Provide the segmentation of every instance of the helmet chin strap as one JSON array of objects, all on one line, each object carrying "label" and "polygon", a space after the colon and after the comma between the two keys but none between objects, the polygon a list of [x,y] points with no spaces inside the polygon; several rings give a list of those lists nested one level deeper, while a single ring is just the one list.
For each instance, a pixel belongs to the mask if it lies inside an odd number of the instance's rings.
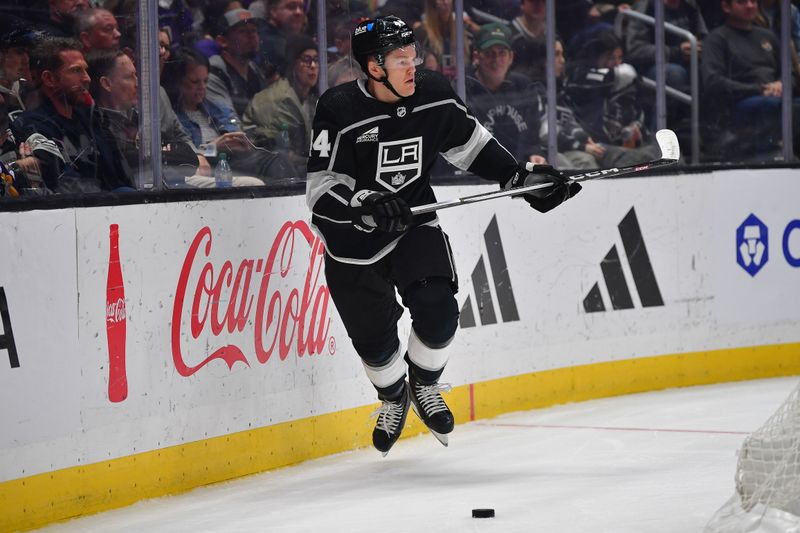
[{"label": "helmet chin strap", "polygon": [[379,65],[384,71],[384,76],[380,78],[373,77],[369,72],[366,73],[369,78],[377,82],[382,84],[393,94],[401,100],[405,98],[404,96],[400,95],[389,81],[388,77],[388,73],[383,65]]}]

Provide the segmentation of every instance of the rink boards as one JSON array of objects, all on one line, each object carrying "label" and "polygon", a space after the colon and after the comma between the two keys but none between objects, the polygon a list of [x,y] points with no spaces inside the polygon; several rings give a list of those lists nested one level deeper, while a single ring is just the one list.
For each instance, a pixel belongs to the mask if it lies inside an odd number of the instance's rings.
[{"label": "rink boards", "polygon": [[[369,444],[375,398],[328,294],[322,269],[322,244],[309,227],[303,196],[0,213],[0,309],[3,322],[0,343],[0,531],[23,529]],[[579,196],[547,215],[535,213],[521,200],[502,199],[440,212],[441,224],[449,234],[459,274],[461,321],[444,379],[455,386],[448,400],[459,422],[559,403],[672,387],[800,373],[800,170],[744,170],[587,183]],[[125,301],[108,297],[110,225],[117,224]],[[438,188],[439,200],[493,190],[493,185]],[[404,436],[422,431],[412,415]],[[400,324],[402,343],[408,339],[408,314]]]}]

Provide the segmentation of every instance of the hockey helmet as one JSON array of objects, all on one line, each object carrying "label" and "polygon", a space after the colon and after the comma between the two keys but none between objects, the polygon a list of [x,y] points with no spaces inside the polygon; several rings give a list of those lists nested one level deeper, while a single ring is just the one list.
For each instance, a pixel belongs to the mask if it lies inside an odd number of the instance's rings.
[{"label": "hockey helmet", "polygon": [[364,72],[368,74],[367,69],[368,60],[370,56],[374,57],[379,65],[383,66],[386,54],[395,49],[415,44],[415,38],[412,30],[404,21],[397,17],[389,15],[365,20],[359,23],[354,30],[351,41],[351,48],[354,57]]}]

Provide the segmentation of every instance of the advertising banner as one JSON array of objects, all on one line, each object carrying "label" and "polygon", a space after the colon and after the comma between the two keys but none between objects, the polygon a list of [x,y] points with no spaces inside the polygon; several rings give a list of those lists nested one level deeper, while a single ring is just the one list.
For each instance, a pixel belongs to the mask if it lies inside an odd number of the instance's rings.
[{"label": "advertising banner", "polygon": [[[310,228],[303,196],[139,205],[0,214],[0,318],[0,395],[2,420],[0,482],[369,405],[376,399],[334,307],[324,276],[322,243]],[[800,212],[794,199],[800,196],[798,172],[782,169],[588,182],[579,196],[549,214],[538,214],[522,200],[503,199],[440,211],[440,221],[451,240],[459,278],[460,323],[444,379],[456,386],[555,369],[662,355],[799,341]],[[484,192],[494,185],[437,188],[440,200]],[[406,312],[399,326],[400,343],[406,345],[411,324]]]}]

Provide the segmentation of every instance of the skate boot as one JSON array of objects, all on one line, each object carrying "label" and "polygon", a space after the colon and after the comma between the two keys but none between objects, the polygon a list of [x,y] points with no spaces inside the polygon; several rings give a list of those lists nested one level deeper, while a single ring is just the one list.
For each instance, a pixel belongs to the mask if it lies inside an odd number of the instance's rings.
[{"label": "skate boot", "polygon": [[401,434],[407,417],[410,401],[409,396],[408,385],[404,384],[401,396],[394,400],[383,400],[381,406],[373,413],[372,417],[377,417],[377,421],[372,435],[374,447],[381,452],[384,457],[386,456]]},{"label": "skate boot", "polygon": [[450,385],[437,383],[429,384],[420,383],[410,376],[409,386],[412,405],[415,412],[429,430],[444,446],[448,446],[448,434],[454,429],[454,416],[444,401],[440,393],[451,391]]}]

